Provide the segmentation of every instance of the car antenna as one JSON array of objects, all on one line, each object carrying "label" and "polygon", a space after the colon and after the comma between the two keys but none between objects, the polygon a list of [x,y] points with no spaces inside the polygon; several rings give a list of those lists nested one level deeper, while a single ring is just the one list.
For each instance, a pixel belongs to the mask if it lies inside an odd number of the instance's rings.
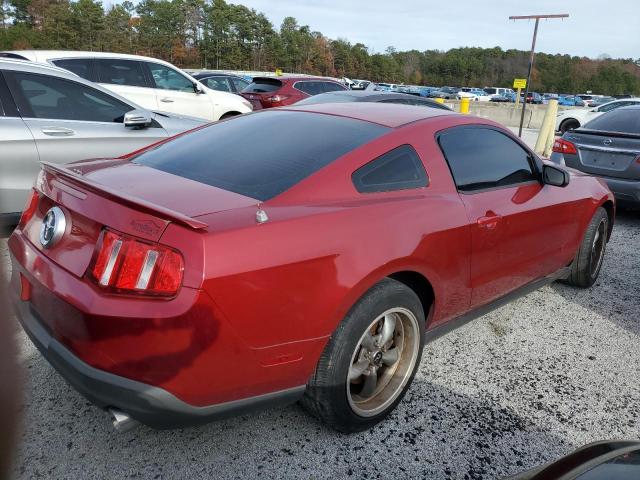
[{"label": "car antenna", "polygon": [[265,210],[262,209],[262,203],[258,203],[257,206],[258,210],[256,212],[256,223],[261,224],[266,222],[270,219],[269,218]]}]

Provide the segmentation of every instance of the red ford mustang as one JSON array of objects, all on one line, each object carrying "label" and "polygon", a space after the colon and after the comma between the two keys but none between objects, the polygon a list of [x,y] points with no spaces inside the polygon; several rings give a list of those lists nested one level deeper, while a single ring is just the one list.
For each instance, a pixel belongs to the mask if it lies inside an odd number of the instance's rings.
[{"label": "red ford mustang", "polygon": [[614,218],[614,196],[595,178],[542,161],[507,130],[489,121],[436,109],[386,104],[324,104],[258,112],[208,126],[120,159],[94,159],[61,167],[45,163],[20,223],[10,239],[13,302],[21,324],[42,353],[67,381],[98,406],[113,411],[116,427],[142,422],[160,429],[192,424],[263,406],[298,400],[313,414],[342,432],[364,430],[387,416],[400,401],[416,373],[424,343],[524,293],[559,278],[581,288],[591,286],[597,278]]}]

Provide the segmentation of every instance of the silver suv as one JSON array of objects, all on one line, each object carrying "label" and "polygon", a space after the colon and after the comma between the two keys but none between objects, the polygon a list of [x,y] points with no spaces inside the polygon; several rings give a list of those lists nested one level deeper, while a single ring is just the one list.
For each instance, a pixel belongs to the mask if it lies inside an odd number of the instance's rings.
[{"label": "silver suv", "polygon": [[148,111],[109,91],[66,70],[22,60],[0,59],[0,224],[11,225],[16,223],[39,169],[39,161],[64,163],[88,158],[120,156],[167,137],[204,124],[204,120],[176,115]]}]

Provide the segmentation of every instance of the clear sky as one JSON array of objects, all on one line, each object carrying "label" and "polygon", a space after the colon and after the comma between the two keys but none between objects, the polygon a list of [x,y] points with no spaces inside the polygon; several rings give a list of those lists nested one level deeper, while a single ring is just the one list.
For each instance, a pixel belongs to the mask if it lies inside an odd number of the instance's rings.
[{"label": "clear sky", "polygon": [[541,21],[536,51],[584,56],[596,58],[603,53],[615,58],[640,58],[640,0],[531,0],[527,1],[505,0],[306,0],[230,0],[230,3],[242,4],[265,14],[278,29],[285,16],[293,16],[302,24],[331,38],[340,38],[363,43],[375,52],[383,52],[389,45],[401,50],[447,49],[464,46],[513,48],[524,50],[530,49],[534,22],[530,21],[508,21],[508,15],[570,13],[569,19]]}]

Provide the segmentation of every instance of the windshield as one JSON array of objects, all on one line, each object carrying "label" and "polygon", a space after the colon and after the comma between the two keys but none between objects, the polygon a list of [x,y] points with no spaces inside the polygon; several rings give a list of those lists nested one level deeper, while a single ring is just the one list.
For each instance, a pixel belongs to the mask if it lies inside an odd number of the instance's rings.
[{"label": "windshield", "polygon": [[387,132],[388,128],[368,122],[342,117],[304,112],[271,110],[242,116],[195,131],[143,153],[134,158],[132,162],[144,165],[176,175],[263,201],[273,198],[341,156]]}]

